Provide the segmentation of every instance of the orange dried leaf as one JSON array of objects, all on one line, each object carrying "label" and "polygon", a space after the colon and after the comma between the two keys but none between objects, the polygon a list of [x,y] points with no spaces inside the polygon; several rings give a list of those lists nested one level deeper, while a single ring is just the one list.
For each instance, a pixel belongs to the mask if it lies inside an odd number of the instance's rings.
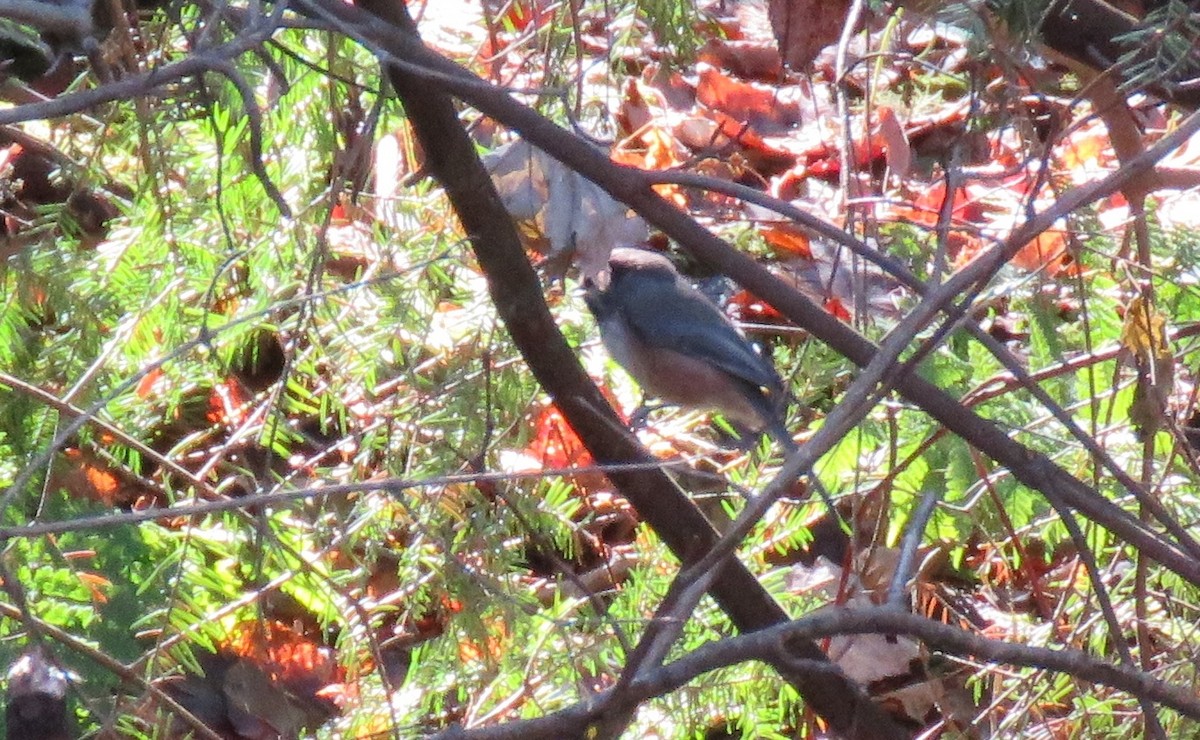
[{"label": "orange dried leaf", "polygon": [[449,613],[461,613],[464,607],[462,602],[446,594],[443,594],[440,600],[442,607]]},{"label": "orange dried leaf", "polygon": [[0,168],[8,167],[12,165],[13,161],[20,157],[24,149],[21,144],[13,144],[0,150]]},{"label": "orange dried leaf", "polygon": [[[928,226],[934,226],[938,223],[939,215],[946,197],[945,182],[937,182],[914,193],[911,202],[912,208],[897,208],[894,213],[911,222]],[[957,221],[976,223],[982,220],[984,209],[978,195],[969,191],[964,187],[955,190],[951,211],[952,218]]]},{"label": "orange dried leaf", "polygon": [[214,425],[225,424],[232,426],[241,423],[247,415],[249,399],[244,392],[242,384],[233,379],[228,379],[214,386],[208,400],[208,405],[205,420]]},{"label": "orange dried leaf", "polygon": [[[621,142],[615,147],[610,156],[614,162],[653,171],[660,171],[674,168],[685,162],[686,154],[682,146],[670,131],[655,124],[649,124]],[[653,187],[659,194],[682,208],[688,204],[679,186],[670,184],[660,184]]]},{"label": "orange dried leaf", "polygon": [[719,70],[706,64],[700,64],[696,94],[699,102],[755,129],[759,134],[782,133],[799,124],[801,119],[799,106],[793,101],[781,100],[778,87],[738,81],[733,79]]},{"label": "orange dried leaf", "polygon": [[975,259],[985,248],[984,242],[976,235],[961,231],[952,231],[949,237],[954,270],[960,269]]},{"label": "orange dried leaf", "polygon": [[760,229],[761,234],[766,242],[784,259],[800,258],[812,260],[811,243],[808,235],[798,228],[788,224],[779,224]]},{"label": "orange dried leaf", "polygon": [[56,465],[49,484],[51,488],[65,490],[70,497],[87,499],[100,502],[109,506],[125,505],[131,502],[136,494],[133,486],[129,485],[119,471],[112,468],[92,454],[83,450],[72,448],[63,451],[61,464]]},{"label": "orange dried leaf", "polygon": [[1115,157],[1106,127],[1098,120],[1071,134],[1061,148],[1061,163],[1067,170],[1086,169],[1094,170]]},{"label": "orange dried leaf", "polygon": [[352,705],[353,702],[358,699],[359,695],[356,684],[346,683],[332,683],[315,692],[315,696],[324,700],[330,702],[340,709],[344,709]]},{"label": "orange dried leaf", "polygon": [[1060,263],[1067,251],[1066,233],[1061,230],[1044,231],[1015,254],[1011,262],[1016,267],[1030,271],[1039,269],[1045,266],[1052,276],[1056,274],[1062,269]]},{"label": "orange dried leaf", "polygon": [[760,323],[773,323],[783,321],[784,317],[770,305],[764,302],[752,293],[744,290],[740,290],[729,298],[728,304],[733,313],[739,320]]},{"label": "orange dried leaf", "polygon": [[786,171],[796,165],[798,157],[796,153],[770,144],[748,124],[717,110],[711,110],[707,113],[719,126],[720,133],[742,147],[742,152],[752,167],[766,178]]},{"label": "orange dried leaf", "polygon": [[162,367],[155,367],[144,375],[137,385],[135,393],[140,399],[147,399],[150,395],[156,383],[163,375]]},{"label": "orange dried leaf", "polygon": [[112,582],[100,574],[82,571],[75,573],[83,584],[90,591],[93,601],[97,604],[104,604],[108,602],[108,597],[104,591],[112,587]]},{"label": "orange dried leaf", "polygon": [[459,642],[459,657],[464,663],[487,662],[492,662],[504,654],[506,650],[510,635],[506,625],[502,620],[493,620],[489,626],[488,635],[482,640],[476,640],[465,638]]},{"label": "orange dried leaf", "polygon": [[328,649],[279,621],[244,621],[232,629],[221,647],[226,650],[253,663],[272,678],[288,683],[309,682],[315,679],[323,684],[331,683],[338,679],[340,670]]},{"label": "orange dried leaf", "polygon": [[594,460],[560,412],[555,406],[547,406],[538,416],[534,424],[534,436],[527,448],[527,454],[540,461],[547,468],[563,468],[574,465],[581,466],[589,466],[594,464]]},{"label": "orange dried leaf", "polygon": [[[571,475],[572,482],[581,493],[602,488],[605,480],[603,474],[591,469],[597,463],[555,406],[546,404],[532,416],[532,438],[525,449],[508,456],[507,469],[528,472],[532,470],[577,468],[582,470]],[[614,408],[621,409],[607,390],[601,389]]]},{"label": "orange dried leaf", "polygon": [[835,297],[825,298],[824,305],[825,310],[839,320],[846,322],[850,322],[852,318],[851,314],[839,298]]},{"label": "orange dried leaf", "polygon": [[628,137],[641,130],[651,122],[652,116],[649,103],[642,93],[637,81],[629,78],[624,89],[624,95],[615,116],[622,135]]},{"label": "orange dried leaf", "polygon": [[671,133],[666,129],[656,126],[651,126],[641,138],[645,145],[644,169],[664,170],[676,167],[684,161],[682,149]]}]

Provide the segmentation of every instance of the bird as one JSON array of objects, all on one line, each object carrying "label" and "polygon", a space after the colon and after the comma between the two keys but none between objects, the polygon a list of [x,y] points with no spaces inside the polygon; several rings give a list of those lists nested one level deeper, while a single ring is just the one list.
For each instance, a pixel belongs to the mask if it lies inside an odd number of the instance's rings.
[{"label": "bird", "polygon": [[584,281],[584,300],[599,325],[602,342],[613,359],[629,373],[647,396],[688,408],[720,411],[740,432],[767,433],[790,452],[797,447],[783,421],[787,398],[783,381],[772,365],[718,307],[682,276],[664,254],[646,249],[622,247],[612,250],[606,271]]},{"label": "bird", "polygon": [[[790,455],[799,449],[784,422],[788,394],[776,369],[714,303],[684,278],[664,254],[646,249],[622,247],[611,250],[606,269],[594,278],[584,279],[584,300],[599,325],[601,339],[609,354],[635,379],[645,394],[685,407],[719,411],[742,431],[768,434]],[[809,479],[833,519],[847,526],[826,488],[814,474]]]}]

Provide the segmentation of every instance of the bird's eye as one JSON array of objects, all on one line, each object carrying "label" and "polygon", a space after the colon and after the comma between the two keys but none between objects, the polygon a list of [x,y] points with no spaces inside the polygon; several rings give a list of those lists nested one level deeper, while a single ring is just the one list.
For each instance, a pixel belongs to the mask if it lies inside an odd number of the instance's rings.
[{"label": "bird's eye", "polygon": [[603,292],[607,290],[611,282],[612,277],[611,272],[607,267],[596,274],[586,275],[581,275],[581,284],[586,291],[593,292]]}]

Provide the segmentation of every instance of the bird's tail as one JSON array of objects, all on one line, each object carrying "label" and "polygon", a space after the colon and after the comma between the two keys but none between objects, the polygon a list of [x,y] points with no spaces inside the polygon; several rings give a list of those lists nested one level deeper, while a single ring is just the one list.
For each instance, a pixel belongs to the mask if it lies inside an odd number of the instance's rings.
[{"label": "bird's tail", "polygon": [[[765,431],[782,447],[785,456],[790,456],[799,451],[800,447],[795,441],[781,418],[775,417],[767,426]],[[829,492],[810,468],[807,472],[810,490],[815,490],[821,498],[828,510],[831,517],[836,521],[841,521],[842,518],[835,505]]]}]

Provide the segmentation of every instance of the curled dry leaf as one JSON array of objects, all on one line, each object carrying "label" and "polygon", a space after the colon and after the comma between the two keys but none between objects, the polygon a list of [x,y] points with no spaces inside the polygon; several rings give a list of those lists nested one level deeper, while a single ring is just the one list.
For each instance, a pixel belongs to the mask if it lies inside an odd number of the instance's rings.
[{"label": "curled dry leaf", "polygon": [[1135,359],[1146,359],[1167,357],[1171,355],[1167,338],[1165,317],[1154,308],[1144,296],[1138,296],[1131,301],[1126,310],[1121,335],[1121,345],[1132,354]]},{"label": "curled dry leaf", "polygon": [[[653,123],[649,123],[636,132],[617,144],[612,153],[612,159],[618,163],[655,171],[666,170],[680,165],[688,158],[688,154],[673,134],[664,128]],[[669,184],[654,185],[655,191],[681,208],[686,208],[687,200],[678,186]]]},{"label": "curled dry leaf", "polygon": [[1121,359],[1135,368],[1137,375],[1133,396],[1128,411],[1131,423],[1141,439],[1150,437],[1161,428],[1170,395],[1174,387],[1174,357],[1169,345],[1166,330],[1166,318],[1156,310],[1145,296],[1137,296],[1127,307],[1121,337]]},{"label": "curled dry leaf", "polygon": [[[901,635],[877,634],[835,635],[828,640],[826,650],[829,657],[846,675],[866,688],[880,701],[886,702],[895,714],[919,721],[936,705],[944,689],[941,681],[928,677],[924,667],[925,657],[919,642]],[[812,566],[796,565],[789,574],[788,585],[790,590],[828,598],[832,603],[817,609],[816,613],[842,606],[867,607],[874,603],[869,593],[871,587],[863,583],[856,573],[846,573],[842,567],[820,556]],[[891,578],[888,572],[876,572],[871,574],[878,582],[876,588]],[[875,567],[877,571],[887,571],[887,564]]]},{"label": "curled dry leaf", "polygon": [[1017,267],[1029,271],[1035,271],[1044,267],[1050,278],[1065,272],[1069,274],[1074,262],[1068,251],[1068,239],[1069,235],[1065,229],[1057,228],[1041,233],[1018,251],[1010,263]]},{"label": "curled dry leaf", "polygon": [[556,260],[574,255],[584,277],[594,277],[606,266],[610,251],[616,246],[641,243],[648,237],[648,228],[642,219],[632,214],[626,206],[614,200],[594,184],[527,142],[520,139],[484,157],[484,162],[492,176],[506,209],[515,220],[534,224],[536,236],[527,246]]},{"label": "curled dry leaf", "polygon": [[808,66],[817,56],[822,49],[836,41],[839,37],[850,7],[848,0],[771,0],[769,7],[769,17],[782,55],[786,63],[794,69],[801,69]]}]

